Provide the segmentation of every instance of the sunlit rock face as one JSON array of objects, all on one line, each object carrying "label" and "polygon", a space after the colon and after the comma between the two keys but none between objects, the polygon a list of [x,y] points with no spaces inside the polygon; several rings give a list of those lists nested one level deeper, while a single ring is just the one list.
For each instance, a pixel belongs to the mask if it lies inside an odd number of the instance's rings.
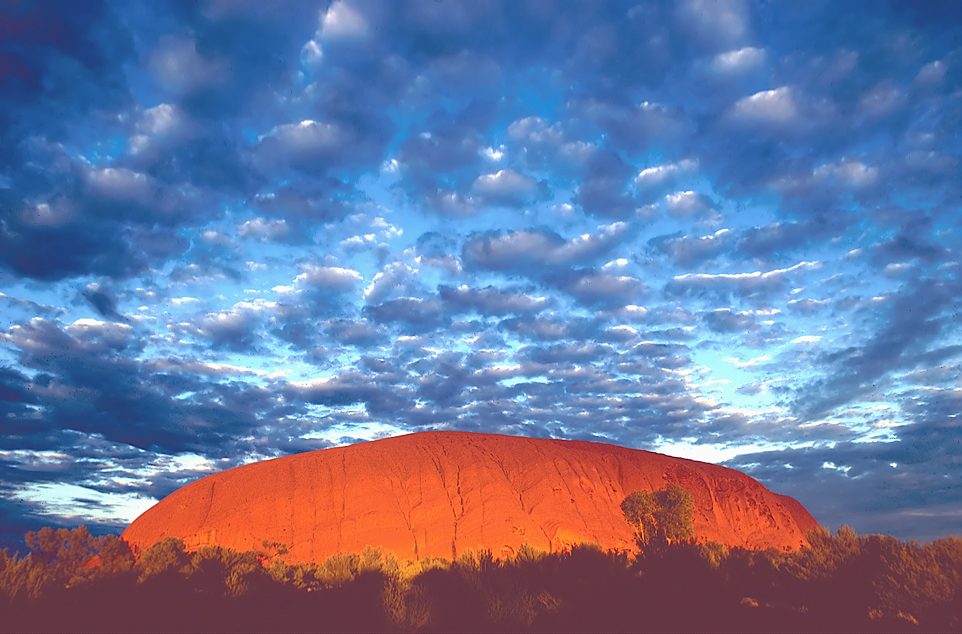
[{"label": "sunlit rock face", "polygon": [[369,546],[379,546],[401,559],[454,558],[469,550],[487,549],[497,557],[514,555],[524,542],[544,551],[558,551],[582,542],[598,543],[605,549],[628,550],[634,547],[632,532],[619,506],[633,490],[655,490],[675,481],[695,497],[695,538],[755,549],[794,549],[806,544],[805,532],[819,525],[795,499],[773,493],[747,475],[724,467],[601,443],[526,438],[462,432],[425,432],[262,461],[208,476],[177,490],[136,519],[122,535],[135,548],[143,549],[168,536],[181,537],[189,550],[208,544],[243,550],[261,549],[263,539],[284,544],[289,548],[288,562],[320,562],[339,552],[358,552]]}]

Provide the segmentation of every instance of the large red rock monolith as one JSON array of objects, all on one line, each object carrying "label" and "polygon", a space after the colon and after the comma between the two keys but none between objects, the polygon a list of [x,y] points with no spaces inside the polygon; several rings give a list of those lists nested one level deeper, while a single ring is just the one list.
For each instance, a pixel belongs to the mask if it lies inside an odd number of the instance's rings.
[{"label": "large red rock monolith", "polygon": [[205,477],[174,492],[137,518],[121,536],[136,549],[144,549],[168,536],[182,538],[190,551],[204,545],[218,545],[240,550],[262,549],[263,539],[288,546],[288,562],[320,562],[339,552],[361,552],[366,546],[379,546],[401,559],[454,558],[465,551],[487,549],[496,556],[513,555],[524,542],[544,551],[558,551],[582,542],[599,543],[604,549],[621,550],[634,548],[632,532],[619,506],[633,490],[657,490],[672,481],[683,486],[695,496],[695,538],[755,549],[794,549],[806,544],[805,532],[819,525],[795,499],[773,493],[747,475],[725,467],[595,442],[527,438],[463,432],[425,432],[260,461]]}]

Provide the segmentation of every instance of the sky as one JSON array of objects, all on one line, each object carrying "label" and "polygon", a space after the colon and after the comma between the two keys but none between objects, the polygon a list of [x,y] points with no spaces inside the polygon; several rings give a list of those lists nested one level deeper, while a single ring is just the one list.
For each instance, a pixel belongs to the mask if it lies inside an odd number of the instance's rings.
[{"label": "sky", "polygon": [[163,496],[204,475],[257,460],[425,430],[456,430],[604,442],[728,465],[803,503],[821,524],[922,542],[962,531],[962,2],[605,2],[408,0],[404,2],[211,0],[198,2],[11,2],[0,5],[0,546],[22,545],[22,533],[48,524],[117,532]]}]

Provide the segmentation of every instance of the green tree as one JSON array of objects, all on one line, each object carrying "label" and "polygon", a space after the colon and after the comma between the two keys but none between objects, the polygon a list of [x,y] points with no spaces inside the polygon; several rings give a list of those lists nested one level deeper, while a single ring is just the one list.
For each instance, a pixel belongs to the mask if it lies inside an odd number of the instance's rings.
[{"label": "green tree", "polygon": [[44,527],[37,531],[30,531],[25,534],[25,541],[35,559],[52,571],[56,578],[66,583],[81,572],[85,563],[95,555],[95,539],[84,525],[72,530]]},{"label": "green tree", "polygon": [[683,487],[674,483],[668,483],[665,487],[656,491],[635,491],[625,498],[621,506],[626,519],[635,529],[639,547],[643,549],[656,541],[662,543],[672,543],[693,538],[694,505],[693,496]]},{"label": "green tree", "polygon": [[180,538],[168,537],[156,543],[142,553],[138,566],[141,573],[141,581],[149,577],[160,574],[167,574],[173,572],[190,572],[190,561],[185,551],[184,543]]}]

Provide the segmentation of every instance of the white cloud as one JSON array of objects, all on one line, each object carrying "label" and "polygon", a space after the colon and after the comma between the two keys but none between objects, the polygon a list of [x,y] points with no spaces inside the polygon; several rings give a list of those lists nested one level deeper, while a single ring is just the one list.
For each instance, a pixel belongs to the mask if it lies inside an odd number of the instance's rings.
[{"label": "white cloud", "polygon": [[474,181],[473,188],[481,194],[498,197],[526,195],[533,193],[536,189],[537,185],[535,181],[510,169],[503,169],[495,173],[480,176]]},{"label": "white cloud", "polygon": [[893,263],[889,264],[884,268],[883,273],[886,277],[892,278],[907,274],[911,271],[913,267],[911,263],[903,262],[901,263]]},{"label": "white cloud", "polygon": [[173,135],[187,127],[189,117],[175,105],[163,103],[145,110],[136,125],[137,130],[143,134],[151,136]]},{"label": "white cloud", "polygon": [[323,38],[333,39],[359,37],[365,35],[368,31],[368,23],[360,13],[343,0],[336,0],[322,17],[320,33]]},{"label": "white cloud", "polygon": [[498,162],[505,156],[505,146],[501,145],[497,150],[491,147],[484,147],[479,150],[479,154],[488,160],[494,162]]},{"label": "white cloud", "polygon": [[143,204],[150,202],[155,188],[148,177],[141,173],[124,168],[105,168],[89,172],[87,176],[88,186],[93,193],[106,198],[136,202]]},{"label": "white cloud", "polygon": [[321,47],[316,40],[312,39],[307,42],[302,48],[300,55],[301,62],[306,66],[310,67],[314,67],[320,64],[323,59],[323,52]]},{"label": "white cloud", "polygon": [[259,239],[263,241],[270,240],[275,240],[287,234],[289,230],[286,220],[281,219],[268,221],[261,217],[245,222],[237,228],[239,237]]},{"label": "white cloud", "polygon": [[692,218],[700,220],[715,219],[719,216],[712,205],[712,201],[705,195],[694,191],[679,191],[665,196],[665,205],[669,214],[677,218]]},{"label": "white cloud", "polygon": [[541,144],[560,145],[563,141],[563,134],[560,125],[556,123],[550,126],[544,119],[536,116],[532,116],[513,122],[507,129],[508,135],[513,138],[535,144]]},{"label": "white cloud", "polygon": [[378,303],[385,299],[394,291],[400,291],[409,287],[417,278],[417,272],[403,262],[397,262],[388,265],[381,272],[377,273],[371,283],[364,291],[364,300],[369,303]]},{"label": "white cloud", "polygon": [[937,84],[942,82],[947,70],[947,65],[940,60],[936,60],[925,65],[921,68],[914,81],[919,84]]},{"label": "white cloud", "polygon": [[869,167],[862,163],[857,161],[844,160],[839,163],[829,163],[813,170],[813,177],[817,180],[833,179],[843,184],[857,188],[863,187],[873,183],[878,177],[878,167]]},{"label": "white cloud", "polygon": [[777,269],[763,273],[759,272],[731,274],[724,273],[718,274],[686,274],[673,277],[673,283],[681,287],[706,287],[733,286],[744,292],[772,289],[784,284],[789,273],[820,268],[822,263],[815,261],[804,261],[791,267],[783,269]]},{"label": "white cloud", "polygon": [[233,241],[231,237],[225,234],[215,230],[206,230],[201,233],[201,238],[208,243],[220,246],[225,246],[231,244]]},{"label": "white cloud", "polygon": [[763,91],[737,101],[733,108],[733,113],[737,118],[762,122],[777,123],[787,122],[795,118],[798,113],[792,89],[787,85],[773,90]]},{"label": "white cloud", "polygon": [[132,329],[130,325],[121,323],[95,320],[96,319],[82,318],[76,320],[65,329],[68,333],[76,337],[84,337],[95,336],[106,339],[125,339],[131,333]]},{"label": "white cloud", "polygon": [[669,163],[644,169],[639,173],[634,182],[639,189],[645,189],[659,186],[673,180],[682,174],[690,173],[696,170],[698,165],[697,161],[689,160],[685,159],[676,163]]},{"label": "white cloud", "polygon": [[766,55],[765,50],[753,47],[745,47],[740,49],[730,51],[716,55],[713,59],[711,65],[712,69],[720,74],[731,74],[742,73],[746,71],[759,66],[764,62]]},{"label": "white cloud", "polygon": [[350,290],[363,279],[356,270],[337,267],[319,266],[314,266],[308,268],[298,275],[295,280],[296,285],[302,287],[306,286],[334,290]]},{"label": "white cloud", "polygon": [[330,154],[344,145],[346,135],[336,124],[322,123],[308,119],[298,123],[275,126],[270,132],[260,138],[261,142],[273,141],[282,155],[287,155],[292,158],[310,158],[314,156]]},{"label": "white cloud", "polygon": [[434,209],[442,214],[450,216],[459,216],[463,217],[472,215],[477,209],[477,202],[473,196],[465,196],[453,191],[448,191],[438,190],[433,194],[429,195],[427,198],[430,204]]},{"label": "white cloud", "polygon": [[589,233],[583,234],[567,242],[555,250],[549,259],[556,262],[582,261],[602,251],[606,250],[607,246],[617,244],[627,237],[631,231],[631,224],[620,221],[607,225],[599,226],[597,233]]},{"label": "white cloud", "polygon": [[725,357],[723,360],[732,364],[739,368],[751,367],[767,361],[771,360],[771,357],[767,355],[761,355],[743,362],[739,358],[733,357]]}]

